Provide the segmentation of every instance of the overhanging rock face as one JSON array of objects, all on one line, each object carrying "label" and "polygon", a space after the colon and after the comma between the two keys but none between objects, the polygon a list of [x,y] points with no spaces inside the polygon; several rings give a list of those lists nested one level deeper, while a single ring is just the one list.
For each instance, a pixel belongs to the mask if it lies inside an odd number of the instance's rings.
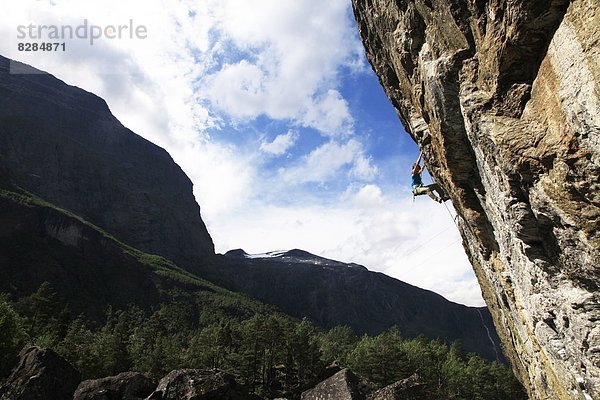
[{"label": "overhanging rock face", "polygon": [[406,129],[425,153],[430,174],[447,190],[458,213],[463,243],[475,271],[511,364],[533,399],[561,399],[600,398],[600,3],[594,0],[353,0],[355,16],[370,61]]}]

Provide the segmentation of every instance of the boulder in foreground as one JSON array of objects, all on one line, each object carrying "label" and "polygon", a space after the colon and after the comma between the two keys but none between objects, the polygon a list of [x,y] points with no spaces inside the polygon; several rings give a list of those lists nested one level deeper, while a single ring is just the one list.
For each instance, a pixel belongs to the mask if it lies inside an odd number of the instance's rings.
[{"label": "boulder in foreground", "polygon": [[329,378],[320,383],[314,388],[303,392],[301,396],[301,400],[365,400],[367,394],[370,390],[369,385],[349,370],[343,369]]},{"label": "boulder in foreground", "polygon": [[151,379],[139,373],[133,372],[125,372],[115,376],[99,379],[86,380],[80,383],[75,393],[73,400],[142,400],[151,394],[157,386],[157,383]]},{"label": "boulder in foreground", "polygon": [[260,400],[259,397],[247,393],[242,386],[237,383],[232,375],[226,373],[218,370],[206,370],[185,369],[172,371],[160,381],[158,386],[154,392],[146,400]]},{"label": "boulder in foreground", "polygon": [[0,400],[72,400],[75,391],[80,381],[80,373],[63,358],[50,349],[40,348],[36,346],[23,348],[19,355],[19,361],[4,384],[0,389]]}]

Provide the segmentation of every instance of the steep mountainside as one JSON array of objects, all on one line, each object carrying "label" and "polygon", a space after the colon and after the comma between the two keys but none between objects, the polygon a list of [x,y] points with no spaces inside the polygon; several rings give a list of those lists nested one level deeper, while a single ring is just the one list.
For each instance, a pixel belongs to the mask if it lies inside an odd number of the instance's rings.
[{"label": "steep mountainside", "polygon": [[426,155],[428,170],[449,193],[458,213],[463,243],[473,265],[508,357],[533,399],[600,398],[600,124],[600,3],[595,0],[423,0],[403,1],[381,0],[353,0],[355,15],[368,58],[408,132]]},{"label": "steep mountainside", "polygon": [[108,305],[121,310],[132,303],[147,311],[154,309],[161,303],[173,301],[173,293],[177,293],[178,300],[203,307],[228,307],[224,312],[248,317],[257,312],[273,312],[272,308],[232,292],[222,289],[179,268],[169,260],[142,252],[119,241],[103,230],[67,211],[63,210],[28,193],[0,185],[0,293],[6,293],[15,299],[29,295],[37,290],[43,282],[48,282],[59,296],[59,302],[67,305],[71,314],[75,316],[82,313],[91,320],[103,320]]},{"label": "steep mountainside", "polygon": [[227,252],[219,270],[220,277],[214,277],[215,281],[226,287],[243,292],[266,303],[273,304],[292,316],[309,318],[318,325],[329,328],[341,325],[351,326],[358,334],[376,335],[394,326],[399,327],[403,335],[414,336],[421,334],[433,339],[441,338],[450,343],[459,339],[466,351],[475,352],[491,360],[504,360],[500,349],[499,340],[493,326],[489,312],[486,308],[473,308],[453,303],[432,292],[415,287],[380,273],[370,272],[365,267],[355,264],[346,264],[316,256],[301,250],[295,250],[250,256],[241,250]]},{"label": "steep mountainside", "polygon": [[[71,211],[141,250],[167,257],[188,270],[197,270],[200,263],[214,254],[214,246],[200,215],[200,211],[192,193],[192,183],[165,150],[147,141],[124,127],[110,112],[105,102],[98,97],[78,88],[70,86],[50,75],[0,56],[0,163],[12,182],[30,192],[60,207]],[[10,62],[15,73],[9,73]]]}]

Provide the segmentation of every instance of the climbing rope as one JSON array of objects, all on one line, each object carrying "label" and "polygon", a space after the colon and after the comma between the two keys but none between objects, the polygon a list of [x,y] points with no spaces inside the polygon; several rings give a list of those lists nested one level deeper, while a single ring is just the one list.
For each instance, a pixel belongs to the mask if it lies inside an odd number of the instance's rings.
[{"label": "climbing rope", "polygon": [[450,229],[451,229],[451,226],[448,226],[448,227],[439,232],[425,240],[421,241],[418,245],[413,247],[409,249],[407,253],[403,254],[404,257],[408,257],[410,255],[414,253],[424,246],[429,244],[429,242],[444,233]]},{"label": "climbing rope", "polygon": [[[412,254],[419,250],[422,247],[426,245],[432,240],[444,233],[451,228],[450,227],[450,226],[423,241],[422,240],[420,244],[409,249],[407,253],[403,254],[404,257],[407,257]],[[454,216],[451,216],[453,215],[445,203],[443,203],[453,221],[455,226],[458,228],[458,226],[456,220],[458,217],[458,215]],[[452,244],[459,240],[458,238],[455,242],[451,243]],[[414,201],[414,197],[413,195],[413,199]]]},{"label": "climbing rope", "polygon": [[462,239],[460,237],[450,243],[443,248],[442,248],[426,257],[425,259],[421,260],[422,262],[413,267],[412,268],[416,269],[426,264],[430,260],[440,253],[444,252],[447,249],[457,243]]},{"label": "climbing rope", "polygon": [[458,225],[456,221],[458,217],[458,213],[456,216],[452,216],[452,214],[448,207],[447,206],[445,202],[443,202],[443,203],[445,207],[452,219],[456,227],[458,228]]}]

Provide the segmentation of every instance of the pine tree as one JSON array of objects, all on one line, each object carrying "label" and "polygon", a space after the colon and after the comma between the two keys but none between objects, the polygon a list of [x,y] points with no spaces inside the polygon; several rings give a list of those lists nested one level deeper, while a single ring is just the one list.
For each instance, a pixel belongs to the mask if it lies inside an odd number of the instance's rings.
[{"label": "pine tree", "polygon": [[17,354],[25,342],[26,336],[23,326],[23,322],[19,315],[16,313],[11,305],[4,297],[0,296],[0,377],[4,376],[10,369]]}]

